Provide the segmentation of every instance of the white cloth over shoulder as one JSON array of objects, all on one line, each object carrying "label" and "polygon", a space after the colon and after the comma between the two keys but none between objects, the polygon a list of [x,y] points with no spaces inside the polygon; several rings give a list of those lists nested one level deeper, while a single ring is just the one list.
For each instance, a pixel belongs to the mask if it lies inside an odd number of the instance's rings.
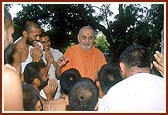
[{"label": "white cloth over shoulder", "polygon": [[106,96],[103,100],[103,101],[104,102],[99,104],[104,104],[104,111],[115,112],[165,112],[165,101],[166,103],[165,96],[165,90],[164,79],[158,76],[147,73],[137,73],[139,74],[135,74],[118,83],[109,89],[109,90]]},{"label": "white cloth over shoulder", "polygon": [[[28,57],[27,56],[26,61],[21,63],[21,67],[22,69],[21,68],[22,72],[23,73],[25,68],[28,63],[32,62],[32,58],[30,54],[31,47],[32,49],[33,47],[34,46],[29,46],[29,50]],[[19,37],[14,43],[15,45],[18,41],[19,42],[20,39],[22,39],[22,37]]]},{"label": "white cloth over shoulder", "polygon": [[29,46],[29,53],[27,58],[26,61],[21,63],[22,71],[23,74],[25,68],[28,63],[32,62],[32,58],[30,54],[31,47],[32,49],[33,47],[34,46]]}]

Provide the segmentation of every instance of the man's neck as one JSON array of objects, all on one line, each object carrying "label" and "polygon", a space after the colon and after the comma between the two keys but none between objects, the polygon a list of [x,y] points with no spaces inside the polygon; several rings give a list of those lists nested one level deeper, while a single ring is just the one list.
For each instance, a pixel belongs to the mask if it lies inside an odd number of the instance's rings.
[{"label": "man's neck", "polygon": [[99,98],[101,98],[105,95],[102,90],[102,88],[100,88],[99,91]]},{"label": "man's neck", "polygon": [[29,47],[29,46],[26,42],[26,38],[22,37],[21,41],[19,42],[21,42],[21,46],[25,48],[25,47]]},{"label": "man's neck", "polygon": [[139,73],[150,73],[150,68],[146,67],[147,68],[134,67],[132,67],[128,69],[127,68],[126,77],[130,77],[132,75]]}]

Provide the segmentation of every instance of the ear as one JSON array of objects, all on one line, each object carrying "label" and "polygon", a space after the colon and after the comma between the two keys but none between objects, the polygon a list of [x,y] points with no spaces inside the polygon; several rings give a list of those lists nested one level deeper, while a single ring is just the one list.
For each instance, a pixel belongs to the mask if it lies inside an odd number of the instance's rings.
[{"label": "ear", "polygon": [[40,80],[38,78],[34,78],[33,82],[34,86],[38,88],[39,85],[40,87]]},{"label": "ear", "polygon": [[78,34],[77,39],[78,37],[78,42],[80,42],[80,38]]},{"label": "ear", "polygon": [[26,36],[26,39],[28,35],[26,31],[22,31],[24,32],[22,33],[25,38]]},{"label": "ear", "polygon": [[95,82],[96,82],[96,86],[99,88],[100,87],[100,83],[97,79]]},{"label": "ear", "polygon": [[121,71],[125,70],[125,64],[122,62],[118,63],[120,64]]},{"label": "ear", "polygon": [[121,75],[124,79],[126,76],[125,77],[126,71],[126,65],[122,62],[118,63],[120,64],[121,71]]}]

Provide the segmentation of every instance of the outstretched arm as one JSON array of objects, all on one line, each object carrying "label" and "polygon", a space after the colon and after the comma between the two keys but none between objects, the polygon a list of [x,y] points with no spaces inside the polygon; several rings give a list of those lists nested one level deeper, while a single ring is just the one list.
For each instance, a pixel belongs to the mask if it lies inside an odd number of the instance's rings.
[{"label": "outstretched arm", "polygon": [[63,56],[59,57],[61,58],[58,58],[57,62],[56,62],[58,66],[57,75],[58,75],[57,78],[58,80],[60,76],[62,72],[61,73],[61,68],[67,64],[69,60],[69,59]]},{"label": "outstretched arm", "polygon": [[68,62],[69,60],[69,59],[63,56],[62,56],[57,60],[57,64],[61,67],[65,66]]}]

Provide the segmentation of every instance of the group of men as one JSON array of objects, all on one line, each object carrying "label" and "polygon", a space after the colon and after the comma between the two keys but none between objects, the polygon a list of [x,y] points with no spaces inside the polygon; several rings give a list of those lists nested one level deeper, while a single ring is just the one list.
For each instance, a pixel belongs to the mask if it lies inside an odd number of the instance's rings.
[{"label": "group of men", "polygon": [[[4,66],[4,99],[4,110],[24,110],[23,99],[23,95],[22,84],[33,84],[33,86],[40,94],[41,99],[40,102],[47,103],[54,99],[57,99],[61,97],[61,90],[60,81],[62,73],[71,68],[75,68],[80,72],[81,77],[90,79],[85,81],[91,84],[90,80],[96,84],[97,74],[103,65],[107,64],[106,59],[101,51],[94,46],[94,42],[95,36],[94,30],[89,26],[85,26],[80,29],[77,37],[79,44],[70,47],[66,50],[64,54],[58,50],[50,47],[51,43],[49,35],[41,33],[41,29],[39,25],[35,21],[29,20],[25,21],[24,28],[23,26],[22,36],[13,43],[12,35],[14,31],[13,22],[9,13],[5,8],[4,11],[4,31],[4,46],[5,50],[9,45],[9,44],[13,44],[14,47],[12,55],[13,60],[12,63]],[[126,112],[147,111],[164,111],[164,98],[165,94],[164,83],[164,79],[158,76],[150,74],[150,70],[151,64],[148,52],[144,46],[138,45],[132,45],[126,49],[121,53],[120,60],[121,75],[125,80],[115,82],[114,86],[110,86],[103,97],[99,107],[102,107],[96,109],[97,110],[118,112],[122,111]],[[163,56],[157,52],[158,53],[154,55],[158,62],[154,62],[154,65],[159,68],[162,66],[160,70],[164,76],[163,63]],[[15,99],[11,101],[12,98],[9,94],[8,85],[15,89],[10,92]],[[97,98],[93,106],[97,107],[98,98],[98,95],[94,97]],[[79,108],[71,107],[72,110],[85,110]],[[85,95],[81,98],[79,95],[79,100],[80,102],[84,100],[84,96],[89,96]],[[79,88],[81,84],[86,84],[81,82],[75,86]],[[15,78],[14,83],[16,84],[8,84]],[[17,107],[14,104],[18,101]],[[15,77],[6,77],[11,75]],[[93,89],[98,90],[94,86]],[[74,92],[77,91],[74,87]],[[92,107],[92,110],[96,110]],[[77,95],[80,91],[75,94]],[[42,46],[38,43],[40,42]],[[70,94],[73,95],[76,93]],[[9,24],[7,20],[10,22]],[[31,75],[35,75],[34,77]]]}]

